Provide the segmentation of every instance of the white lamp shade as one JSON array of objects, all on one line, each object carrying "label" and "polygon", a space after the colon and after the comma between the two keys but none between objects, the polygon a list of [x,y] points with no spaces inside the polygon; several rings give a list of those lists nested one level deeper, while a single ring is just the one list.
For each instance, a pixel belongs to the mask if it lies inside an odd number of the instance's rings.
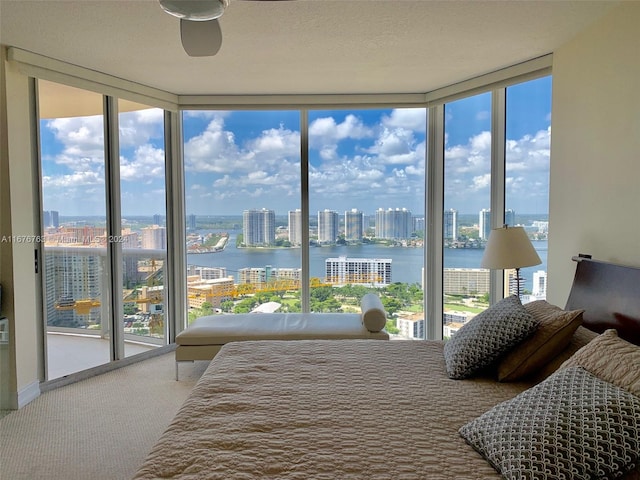
[{"label": "white lamp shade", "polygon": [[506,227],[491,230],[481,263],[481,268],[498,269],[521,268],[540,264],[542,262],[527,235],[523,227]]}]

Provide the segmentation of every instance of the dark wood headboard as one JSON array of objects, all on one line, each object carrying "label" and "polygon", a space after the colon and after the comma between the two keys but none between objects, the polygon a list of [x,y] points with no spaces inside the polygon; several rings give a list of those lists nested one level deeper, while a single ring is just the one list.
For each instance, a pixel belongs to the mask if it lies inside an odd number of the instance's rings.
[{"label": "dark wood headboard", "polygon": [[617,330],[620,337],[640,346],[640,268],[618,265],[602,261],[594,260],[588,257],[579,256],[572,259],[577,262],[573,284],[565,308],[569,310],[578,309],[585,309],[583,316],[583,326],[596,332],[600,333],[607,329],[613,328]]}]

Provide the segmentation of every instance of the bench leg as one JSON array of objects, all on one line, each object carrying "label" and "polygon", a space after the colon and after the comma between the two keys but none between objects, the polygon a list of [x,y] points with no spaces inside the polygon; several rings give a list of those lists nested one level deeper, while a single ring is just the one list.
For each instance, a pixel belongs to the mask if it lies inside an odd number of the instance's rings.
[{"label": "bench leg", "polygon": [[[178,381],[179,381],[179,363],[183,363],[186,361],[177,361],[176,359],[175,364],[175,380]],[[192,361],[187,360],[186,362],[195,363],[195,361],[191,360]]]}]

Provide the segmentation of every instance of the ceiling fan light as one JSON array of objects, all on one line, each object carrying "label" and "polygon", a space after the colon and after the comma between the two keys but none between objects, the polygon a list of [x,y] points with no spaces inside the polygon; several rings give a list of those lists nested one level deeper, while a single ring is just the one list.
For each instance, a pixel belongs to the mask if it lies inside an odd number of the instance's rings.
[{"label": "ceiling fan light", "polygon": [[160,5],[164,11],[176,17],[187,20],[194,21],[206,21],[216,19],[222,16],[228,3],[228,0],[159,0]]}]

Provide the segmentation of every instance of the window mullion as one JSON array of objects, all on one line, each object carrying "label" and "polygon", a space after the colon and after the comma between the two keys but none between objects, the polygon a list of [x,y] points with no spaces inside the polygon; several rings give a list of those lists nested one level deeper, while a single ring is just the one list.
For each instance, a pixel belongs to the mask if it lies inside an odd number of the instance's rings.
[{"label": "window mullion", "polygon": [[443,229],[444,191],[444,105],[439,105],[428,109],[427,155],[425,181],[425,210],[427,217],[425,224],[426,232],[424,244],[425,271],[424,278],[424,296],[426,304],[424,308],[427,339],[442,339],[443,333]]},{"label": "window mullion", "polygon": [[165,259],[166,270],[165,284],[166,326],[167,343],[174,343],[176,335],[186,327],[187,295],[186,278],[182,272],[186,272],[186,219],[184,181],[184,165],[181,114],[165,110],[164,114],[165,144],[165,168],[167,235],[167,255]]},{"label": "window mullion", "polygon": [[[492,91],[491,158],[491,228],[499,228],[504,224],[505,201],[505,182],[506,176],[505,172],[506,120],[506,88],[499,88]],[[504,274],[502,270],[490,270],[490,303],[492,304],[503,298],[504,286]]]},{"label": "window mullion", "polygon": [[301,312],[310,312],[310,275],[309,246],[310,242],[309,231],[309,147],[308,124],[308,110],[302,109],[300,112],[300,140],[301,156],[300,160],[301,178],[301,225],[303,226],[301,233],[301,256],[302,268],[300,297],[301,301]]},{"label": "window mullion", "polygon": [[123,330],[122,325],[123,312],[122,295],[117,293],[123,291],[122,268],[123,256],[121,243],[108,240],[121,234],[120,166],[119,155],[119,131],[117,99],[110,96],[103,96],[104,112],[104,130],[106,201],[106,245],[107,253],[106,257],[110,300],[108,304],[112,314],[108,316],[109,323],[111,346],[111,361],[125,358]]}]

